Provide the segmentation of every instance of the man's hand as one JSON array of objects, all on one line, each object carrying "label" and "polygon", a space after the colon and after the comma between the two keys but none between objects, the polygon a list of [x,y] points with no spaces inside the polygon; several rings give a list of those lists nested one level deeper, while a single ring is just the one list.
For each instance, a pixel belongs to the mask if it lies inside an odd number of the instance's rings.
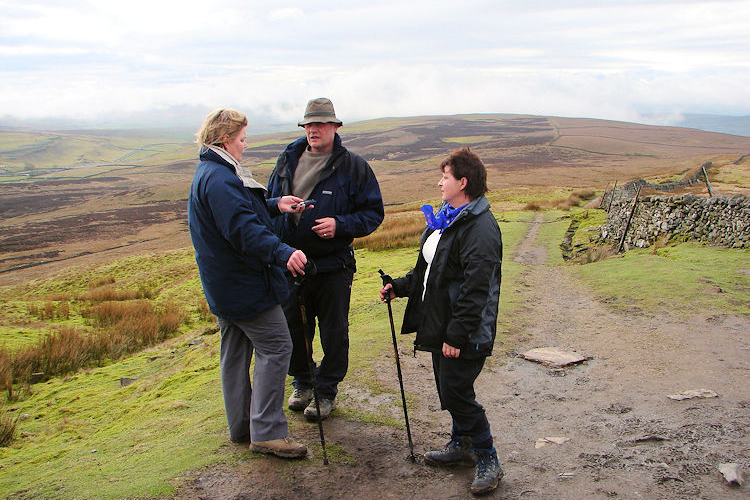
[{"label": "man's hand", "polygon": [[317,219],[315,221],[317,224],[311,228],[318,236],[324,239],[330,239],[334,237],[336,230],[336,220],[331,217],[325,217],[327,218]]},{"label": "man's hand", "polygon": [[287,269],[291,272],[293,276],[304,275],[304,270],[307,259],[304,253],[300,250],[295,250],[291,255],[288,260],[286,265]]},{"label": "man's hand", "polygon": [[460,354],[460,349],[451,346],[446,343],[444,343],[442,348],[442,352],[445,357],[450,358],[458,358]]}]

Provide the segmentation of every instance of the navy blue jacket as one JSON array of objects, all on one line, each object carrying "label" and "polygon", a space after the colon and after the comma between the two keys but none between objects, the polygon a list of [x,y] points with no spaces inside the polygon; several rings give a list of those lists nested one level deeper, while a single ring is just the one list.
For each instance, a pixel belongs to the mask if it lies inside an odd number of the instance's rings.
[{"label": "navy blue jacket", "polygon": [[188,203],[188,224],[205,296],[212,313],[227,320],[250,320],[271,307],[280,304],[288,298],[288,286],[281,266],[285,266],[294,249],[282,242],[273,230],[272,218],[262,188],[249,189],[245,187],[235,173],[234,168],[213,151],[203,148],[192,183]]},{"label": "navy blue jacket", "polygon": [[[302,212],[299,224],[295,225],[294,219],[291,214],[285,214],[275,220],[277,230],[284,242],[303,251],[307,257],[314,261],[319,272],[327,272],[354,265],[354,258],[351,244],[354,238],[368,235],[378,227],[384,218],[384,209],[380,189],[376,178],[368,163],[360,156],[347,150],[341,143],[341,138],[336,133],[331,156],[310,195],[316,201],[313,208]],[[288,145],[279,156],[274,170],[269,179],[268,188],[269,206],[276,206],[278,197],[291,194],[293,177],[301,155],[308,146],[305,136]],[[315,220],[332,216],[336,221],[336,231],[334,238],[322,239],[310,229],[316,224]],[[278,208],[272,208],[272,214],[278,214]]]},{"label": "navy blue jacket", "polygon": [[502,246],[501,232],[485,197],[481,196],[468,204],[448,227],[443,230],[430,269],[423,301],[422,297],[424,280],[427,264],[422,254],[421,248],[433,230],[428,228],[423,233],[416,266],[406,276],[394,280],[393,289],[396,297],[409,297],[403,320],[402,333],[416,332],[415,349],[440,353],[443,342],[461,350],[460,358],[477,358],[491,355],[495,339],[501,276]]}]

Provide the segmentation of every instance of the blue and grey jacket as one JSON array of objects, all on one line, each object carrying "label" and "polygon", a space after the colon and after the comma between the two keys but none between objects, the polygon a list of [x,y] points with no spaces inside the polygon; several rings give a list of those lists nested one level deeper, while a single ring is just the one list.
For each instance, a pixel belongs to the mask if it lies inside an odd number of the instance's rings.
[{"label": "blue and grey jacket", "polygon": [[249,320],[273,306],[280,304],[288,298],[288,286],[282,269],[295,249],[282,242],[273,230],[272,220],[263,189],[245,187],[230,164],[213,151],[203,148],[192,182],[188,203],[188,224],[205,296],[212,313],[227,320]]},{"label": "blue and grey jacket", "polygon": [[[292,214],[284,214],[275,221],[277,232],[286,243],[301,250],[315,262],[318,272],[330,272],[346,266],[354,266],[354,257],[351,245],[354,238],[366,236],[374,231],[383,221],[384,209],[380,189],[376,178],[368,163],[360,156],[347,150],[341,143],[341,138],[336,133],[331,157],[327,163],[309,197],[315,200],[314,208],[302,212],[299,223],[295,224]],[[278,197],[292,194],[292,183],[299,158],[308,146],[307,139],[303,137],[288,145],[279,156],[268,183],[269,206],[276,206]],[[336,221],[335,238],[321,239],[310,229],[316,224],[315,220],[332,216]],[[272,214],[278,214],[278,209],[272,209]]]},{"label": "blue and grey jacket", "polygon": [[423,233],[417,262],[414,268],[403,277],[394,280],[393,287],[396,297],[409,297],[404,316],[402,333],[416,332],[415,349],[440,353],[444,342],[460,350],[460,358],[476,358],[491,355],[495,339],[501,278],[502,244],[501,232],[485,197],[481,196],[468,204],[450,225],[443,230],[431,265],[423,300],[424,275],[428,267],[421,250],[426,240],[434,230],[427,228]]}]

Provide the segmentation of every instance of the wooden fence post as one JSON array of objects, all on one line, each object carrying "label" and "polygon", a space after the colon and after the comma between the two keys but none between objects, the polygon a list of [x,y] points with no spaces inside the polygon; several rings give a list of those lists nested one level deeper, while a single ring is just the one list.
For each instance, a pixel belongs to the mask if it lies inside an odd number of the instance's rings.
[{"label": "wooden fence post", "polygon": [[625,239],[635,211],[641,190],[641,185],[637,189],[634,199],[633,205],[627,222],[619,243],[618,249],[618,253],[622,252],[623,247]]},{"label": "wooden fence post", "polygon": [[609,214],[613,200],[614,197],[617,184],[617,179],[614,183],[614,184],[607,211]]},{"label": "wooden fence post", "polygon": [[601,209],[603,206],[604,199],[606,198],[607,190],[609,186],[609,182],[606,186],[604,191],[600,200],[600,203],[598,208]]},{"label": "wooden fence post", "polygon": [[702,170],[705,180],[708,190],[710,199],[712,196],[713,198],[713,194],[712,189],[707,173],[705,169],[705,166],[701,166]]}]

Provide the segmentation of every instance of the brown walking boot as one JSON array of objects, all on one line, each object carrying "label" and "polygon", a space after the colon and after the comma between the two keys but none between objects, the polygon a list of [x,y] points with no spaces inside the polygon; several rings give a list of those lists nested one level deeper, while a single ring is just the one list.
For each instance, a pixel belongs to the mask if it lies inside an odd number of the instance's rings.
[{"label": "brown walking boot", "polygon": [[305,445],[296,442],[288,437],[278,439],[258,442],[251,442],[250,449],[252,452],[271,454],[284,458],[301,458],[307,455],[307,449]]}]

